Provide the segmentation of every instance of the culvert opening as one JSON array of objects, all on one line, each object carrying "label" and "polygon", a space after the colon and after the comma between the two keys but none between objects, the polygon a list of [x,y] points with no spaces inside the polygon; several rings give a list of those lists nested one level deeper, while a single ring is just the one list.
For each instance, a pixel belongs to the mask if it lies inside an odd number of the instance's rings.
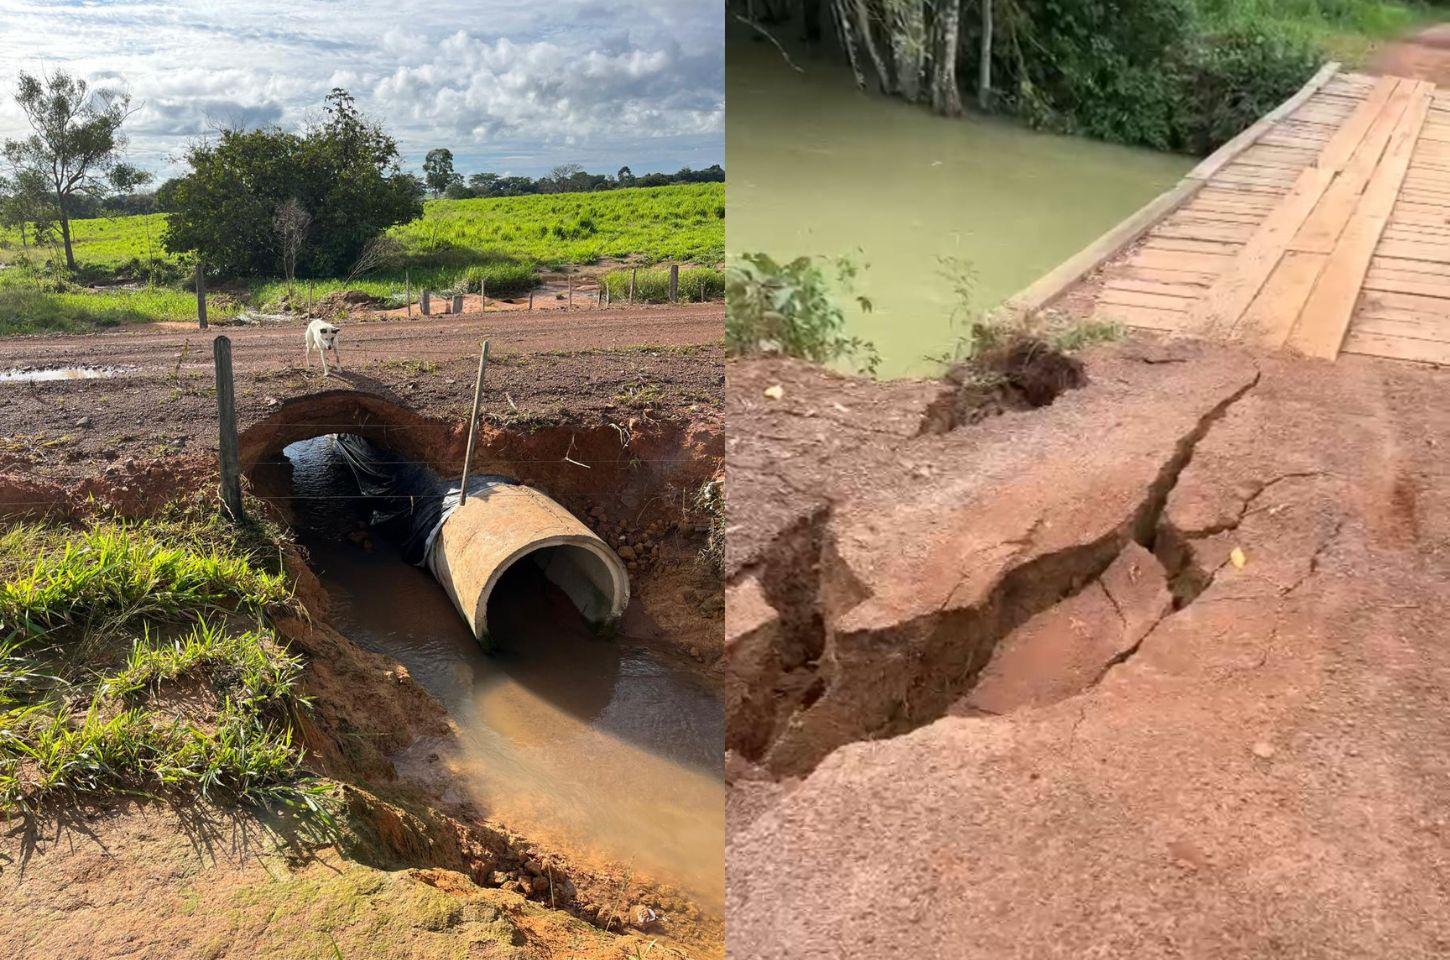
[{"label": "culvert opening", "polygon": [[617,598],[627,594],[627,584],[621,581],[619,572],[597,549],[588,544],[561,544],[530,549],[499,569],[480,599],[485,609],[486,622],[494,625],[493,607],[495,594],[506,592],[512,583],[532,577],[541,577],[562,592],[585,619],[594,624],[605,623],[614,617]]}]

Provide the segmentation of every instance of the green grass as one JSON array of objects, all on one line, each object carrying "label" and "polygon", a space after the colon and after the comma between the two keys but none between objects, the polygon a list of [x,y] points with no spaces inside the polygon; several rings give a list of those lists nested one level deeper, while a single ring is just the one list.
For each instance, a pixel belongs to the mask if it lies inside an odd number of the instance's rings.
[{"label": "green grass", "polygon": [[[403,264],[356,279],[324,278],[311,281],[314,298],[342,289],[358,289],[400,306],[409,281],[415,298],[423,287],[438,293],[477,292],[482,280],[489,296],[514,297],[532,288],[538,268],[625,258],[644,263],[668,260],[714,264],[723,259],[725,200],[724,184],[692,184],[591,193],[428,202],[423,218],[390,231],[402,244]],[[196,307],[181,258],[164,252],[165,214],[73,221],[74,251],[82,273],[94,279],[119,278],[149,281],[141,290],[89,290],[56,266],[57,250],[22,249],[18,230],[0,230],[0,301],[0,336],[49,332],[76,332],[133,323],[194,320]],[[208,318],[222,323],[246,305],[266,313],[306,302],[308,282],[289,284],[276,278],[254,278],[222,288],[234,296],[211,296]],[[681,274],[683,296],[698,300],[697,281],[714,297],[723,288],[717,272],[706,270],[697,277],[689,269]],[[650,273],[651,293],[639,298],[663,300],[663,282]]]},{"label": "green grass", "polygon": [[[680,270],[678,285],[678,300],[689,302],[720,298],[724,292],[724,271],[703,267],[687,267]],[[634,296],[636,301],[659,303],[667,302],[669,298],[669,272],[667,268],[639,269],[636,274]],[[609,271],[603,276],[612,302],[622,302],[628,299],[631,269]]]},{"label": "green grass", "polygon": [[674,260],[713,264],[723,260],[725,219],[725,184],[713,183],[613,190],[594,193],[458,200],[438,200],[427,203],[423,218],[391,230],[409,252],[421,256],[436,254],[448,255],[460,250],[471,256],[506,256],[552,266],[592,263],[605,259],[634,257],[647,262]]},{"label": "green grass", "polygon": [[[6,272],[0,272],[0,336],[52,332],[74,332],[134,323],[196,320],[196,298],[190,291],[164,287],[149,287],[137,290],[89,292],[79,288],[56,292],[7,280]],[[209,317],[219,321],[234,315],[238,309],[236,304],[218,302],[209,308]]]},{"label": "green grass", "polygon": [[301,701],[295,691],[302,664],[285,650],[270,625],[269,613],[291,601],[280,565],[277,532],[262,527],[232,528],[205,506],[177,507],[164,518],[139,524],[99,521],[77,528],[27,522],[0,528],[0,811],[35,811],[76,798],[120,794],[203,798],[211,801],[284,806],[331,823],[320,785],[304,773],[289,719]]}]

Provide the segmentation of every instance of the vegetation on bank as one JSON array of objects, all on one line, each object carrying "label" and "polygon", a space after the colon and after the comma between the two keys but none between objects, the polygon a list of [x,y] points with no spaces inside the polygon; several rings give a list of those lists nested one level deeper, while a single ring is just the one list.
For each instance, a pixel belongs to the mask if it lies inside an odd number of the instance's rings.
[{"label": "vegetation on bank", "polygon": [[[850,294],[858,269],[852,259],[800,257],[782,265],[764,253],[744,253],[727,266],[725,283],[726,305],[726,349],[732,355],[779,354],[823,364],[846,364],[868,374],[874,373],[880,359],[873,343],[845,334],[846,321],[837,297]],[[868,310],[871,302],[858,296],[858,303]]]},{"label": "vegetation on bank", "polygon": [[54,803],[122,794],[288,807],[314,821],[331,822],[321,786],[302,771],[302,750],[293,738],[291,719],[300,702],[296,689],[301,661],[287,652],[270,624],[269,614],[290,602],[275,530],[254,525],[242,531],[216,518],[215,510],[192,504],[144,524],[102,520],[71,528],[36,522],[0,526],[0,813],[34,812]]},{"label": "vegetation on bank", "polygon": [[[847,323],[839,301],[852,297],[865,309],[871,309],[871,301],[853,292],[859,267],[849,258],[798,258],[783,265],[762,253],[750,253],[728,263],[726,274],[726,351],[733,356],[788,356],[830,366],[842,366],[873,376],[879,361],[874,343],[845,334]],[[975,310],[972,301],[974,282],[968,265],[944,260],[942,272],[949,278],[958,302],[947,319],[955,333],[952,349],[930,358],[945,373],[953,371],[985,384],[1000,375],[1001,361],[1021,343],[1028,342],[1069,355],[1092,345],[1122,338],[1123,328],[1116,324],[1090,320],[1073,320],[1048,312],[1027,318],[1002,311]]]},{"label": "vegetation on bank", "polygon": [[[1216,147],[1289,95],[1327,58],[1362,58],[1376,41],[1404,33],[1426,16],[1423,6],[1400,0],[872,0],[824,5],[807,0],[781,0],[773,5],[777,23],[802,17],[807,36],[840,38],[859,83],[954,116],[972,99],[982,109],[1016,115],[1034,126],[1167,150],[1201,153]],[[824,10],[821,19],[836,19],[839,29],[812,22],[810,12]]]}]

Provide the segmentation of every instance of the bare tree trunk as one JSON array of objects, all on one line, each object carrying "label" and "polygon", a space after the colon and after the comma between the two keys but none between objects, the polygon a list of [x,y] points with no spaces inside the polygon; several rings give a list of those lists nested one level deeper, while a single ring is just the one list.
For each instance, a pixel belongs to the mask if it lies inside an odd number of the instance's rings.
[{"label": "bare tree trunk", "polygon": [[982,29],[980,45],[980,56],[978,86],[978,103],[983,111],[991,109],[992,89],[992,61],[994,0],[980,0],[981,5]]},{"label": "bare tree trunk", "polygon": [[957,49],[960,17],[960,0],[936,0],[934,27],[935,35],[932,92],[932,107],[937,113],[947,116],[959,116],[964,112],[956,76]]},{"label": "bare tree trunk", "polygon": [[842,46],[845,51],[858,88],[865,89],[865,81],[858,62],[856,49],[851,26],[849,13],[845,7],[845,0],[832,0],[831,7],[832,18],[835,23]]},{"label": "bare tree trunk", "polygon": [[926,0],[900,0],[893,10],[893,20],[889,25],[898,91],[901,97],[909,102],[918,102],[922,96],[922,85],[928,39],[926,27],[925,8]]},{"label": "bare tree trunk", "polygon": [[854,9],[855,9],[857,30],[861,37],[877,73],[880,92],[888,95],[894,92],[894,84],[888,69],[875,44],[872,33],[870,14],[866,0],[855,0]]}]

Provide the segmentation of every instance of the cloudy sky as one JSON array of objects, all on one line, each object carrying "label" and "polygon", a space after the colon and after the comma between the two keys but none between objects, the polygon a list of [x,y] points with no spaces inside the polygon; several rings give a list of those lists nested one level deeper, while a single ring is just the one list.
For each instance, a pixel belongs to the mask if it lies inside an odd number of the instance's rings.
[{"label": "cloudy sky", "polygon": [[574,162],[596,171],[612,171],[627,163],[637,173],[723,163],[723,3],[715,0],[238,0],[227,3],[174,0],[0,0],[0,140],[27,132],[12,96],[17,73],[66,70],[97,83],[123,84],[142,107],[128,123],[131,161],[164,176],[182,171],[179,159],[187,143],[223,125],[294,127],[317,113],[331,87],[343,86],[398,139],[406,167],[418,169],[427,150],[444,145],[454,152],[456,170],[538,175],[556,164]]}]

